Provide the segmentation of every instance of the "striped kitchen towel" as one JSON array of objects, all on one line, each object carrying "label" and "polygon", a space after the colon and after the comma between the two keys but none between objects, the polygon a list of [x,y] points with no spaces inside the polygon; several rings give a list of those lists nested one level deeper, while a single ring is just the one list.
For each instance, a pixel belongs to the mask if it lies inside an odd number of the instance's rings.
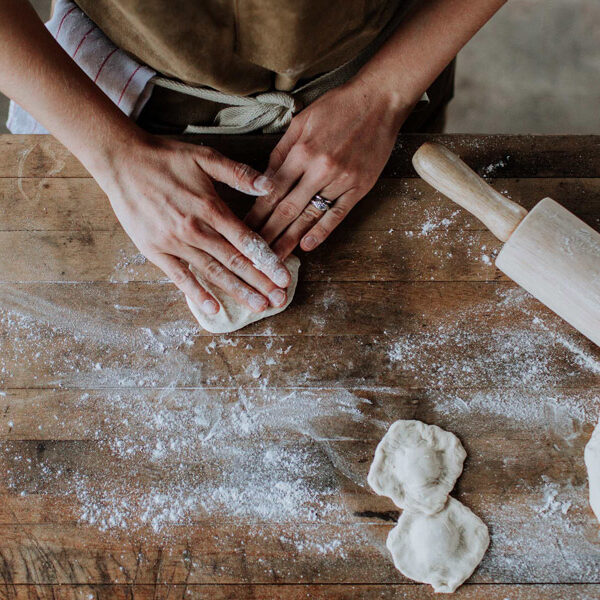
[{"label": "striped kitchen towel", "polygon": [[[123,112],[134,119],[138,116],[149,98],[153,88],[152,78],[157,73],[145,65],[139,64],[122,50],[114,45],[106,36],[85,14],[72,0],[58,0],[51,18],[45,25],[56,40],[81,68]],[[12,133],[27,134],[45,134],[50,133],[28,113],[11,100],[6,126]]]}]

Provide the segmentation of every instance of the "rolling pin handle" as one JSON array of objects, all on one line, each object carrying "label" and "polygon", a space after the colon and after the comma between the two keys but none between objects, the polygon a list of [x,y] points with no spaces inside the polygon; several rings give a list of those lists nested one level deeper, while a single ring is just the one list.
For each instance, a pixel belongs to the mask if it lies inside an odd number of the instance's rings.
[{"label": "rolling pin handle", "polygon": [[473,214],[501,241],[506,242],[527,213],[523,207],[505,197],[490,186],[470,168],[456,155],[440,144],[430,142],[426,142],[417,150],[412,159],[413,166],[419,175],[437,190]]}]

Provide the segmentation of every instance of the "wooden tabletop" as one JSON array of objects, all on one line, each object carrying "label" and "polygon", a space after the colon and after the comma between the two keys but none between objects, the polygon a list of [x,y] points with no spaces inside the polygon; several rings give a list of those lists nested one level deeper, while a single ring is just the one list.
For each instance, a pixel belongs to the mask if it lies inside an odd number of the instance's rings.
[{"label": "wooden tabletop", "polygon": [[[600,412],[600,350],[504,277],[492,264],[500,244],[474,219],[417,179],[409,158],[426,136],[402,136],[379,182],[323,247],[303,256],[297,295],[288,311],[231,335],[210,336],[196,325],[180,292],[140,255],[119,226],[105,197],[81,165],[50,136],[0,136],[0,403],[1,407],[0,598],[52,598],[359,599],[432,598],[431,588],[406,580],[394,568],[384,542],[399,513],[393,503],[370,492],[365,479],[376,444],[395,419],[420,419],[456,433],[469,453],[454,495],[487,522],[492,545],[472,578],[455,595],[459,598],[494,600],[596,598],[600,596],[600,527],[589,508],[583,450]],[[500,190],[529,209],[545,195],[553,198],[598,230],[600,223],[600,136],[482,136],[436,136]],[[206,137],[195,140],[262,168],[276,139],[272,136]],[[219,191],[243,215],[251,200],[219,186]]]}]

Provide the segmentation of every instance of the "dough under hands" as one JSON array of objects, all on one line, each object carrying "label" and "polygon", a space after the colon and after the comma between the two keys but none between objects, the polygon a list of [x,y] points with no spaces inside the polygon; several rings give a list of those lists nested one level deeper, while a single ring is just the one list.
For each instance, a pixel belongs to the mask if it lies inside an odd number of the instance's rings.
[{"label": "dough under hands", "polygon": [[433,515],[407,510],[403,512],[397,524],[389,533],[386,544],[392,555],[395,567],[409,578],[432,585],[436,592],[450,593],[455,591],[472,573],[482,559],[489,544],[489,536],[487,527],[472,511],[450,496],[443,510]]},{"label": "dough under hands", "polygon": [[399,508],[419,510],[427,514],[434,514],[444,507],[448,495],[461,473],[466,453],[459,439],[453,434],[434,425],[430,425],[414,420],[399,420],[392,425],[377,447],[374,460],[368,475],[368,483],[376,493],[390,497]]},{"label": "dough under hands", "polygon": [[287,291],[287,301],[285,305],[279,308],[271,307],[260,313],[255,313],[245,306],[241,305],[226,293],[204,280],[192,267],[192,271],[202,286],[217,299],[221,307],[219,313],[208,315],[199,310],[197,306],[186,297],[189,308],[202,327],[212,333],[229,333],[240,329],[254,322],[279,313],[286,309],[292,301],[297,284],[300,261],[296,256],[290,255],[285,262],[292,278]]},{"label": "dough under hands", "polygon": [[589,499],[590,505],[597,519],[600,523],[600,421],[596,426],[589,441],[585,447],[584,456],[585,464],[587,469],[589,485]]}]

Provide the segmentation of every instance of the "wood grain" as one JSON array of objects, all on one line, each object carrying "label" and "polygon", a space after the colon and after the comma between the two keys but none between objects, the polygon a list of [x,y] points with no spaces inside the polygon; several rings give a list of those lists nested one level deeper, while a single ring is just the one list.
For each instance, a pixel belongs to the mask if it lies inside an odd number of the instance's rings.
[{"label": "wood grain", "polygon": [[[45,180],[33,177],[0,177],[0,198],[4,209],[0,217],[0,231],[113,231],[121,228],[104,194],[92,178],[50,178]],[[420,179],[381,178],[374,187],[352,211],[345,221],[348,231],[388,231],[392,228],[399,231],[420,233],[425,223],[430,221],[440,229],[457,230],[485,230],[484,226],[465,210],[461,210]],[[591,178],[521,178],[517,179],[497,178],[489,180],[495,188],[529,210],[543,197],[553,198],[590,225],[597,226],[599,219],[596,209],[600,190],[599,179]],[[221,184],[218,188],[222,197],[241,218],[249,209],[253,199]],[[450,220],[445,226],[439,223],[444,219]]]},{"label": "wood grain", "polygon": [[[0,136],[0,376],[0,598],[177,598],[295,600],[302,598],[358,599],[433,598],[431,588],[407,582],[393,567],[383,543],[400,512],[391,502],[370,492],[365,480],[375,446],[389,424],[400,418],[417,418],[457,433],[469,455],[454,494],[480,515],[490,528],[492,545],[472,579],[456,593],[464,599],[585,600],[600,595],[600,546],[597,524],[588,505],[583,449],[600,409],[600,350],[487,264],[500,246],[480,224],[417,178],[410,164],[411,153],[427,138],[447,144],[499,190],[529,209],[544,196],[552,197],[597,230],[600,222],[600,143],[596,136],[402,136],[379,182],[322,249],[304,256],[298,293],[289,311],[230,336],[212,336],[197,327],[179,292],[142,258],[124,235],[102,193],[80,164],[50,136]],[[238,459],[288,447],[313,466],[297,480],[312,490],[297,515],[280,508],[268,516],[235,512],[235,502],[215,510],[205,499],[160,530],[139,522],[126,531],[90,523],[116,500],[99,492],[120,489],[134,503],[182,484],[217,482],[233,473],[242,491],[254,473],[241,470]],[[263,165],[278,136],[203,137],[197,140],[256,166]],[[219,191],[241,216],[252,201],[219,185]],[[172,435],[179,451],[156,455],[152,450]],[[220,438],[211,437],[217,423],[225,423]]]},{"label": "wood grain", "polygon": [[[63,585],[49,585],[13,584],[0,591],[0,599],[5,600],[54,600],[58,598],[66,600],[79,600],[93,598],[99,600],[172,600],[190,598],[201,600],[279,600],[283,598],[291,600],[304,600],[308,598],[320,600],[396,600],[400,598],[407,600],[431,600],[439,598],[428,586],[390,583],[385,585],[353,584],[239,585],[166,584],[158,583],[150,585],[127,584]],[[505,600],[509,597],[513,600],[561,600],[568,598],[575,600],[588,600],[600,595],[600,586],[591,584],[498,585],[485,585],[465,584],[452,597],[462,600],[472,600],[483,598],[490,600]]]},{"label": "wood grain", "polygon": [[[383,172],[383,177],[406,178],[417,178],[411,163],[411,157],[420,145],[426,141],[435,141],[443,144],[459,155],[467,164],[479,165],[478,172],[482,175],[510,177],[600,177],[600,144],[596,135],[468,135],[438,135],[404,134],[399,139]],[[17,136],[6,134],[0,136],[4,159],[0,165],[0,177],[84,177],[89,176],[79,161],[52,137],[41,135],[23,135]],[[269,153],[282,136],[276,134],[266,135],[249,134],[240,136],[214,135],[199,136],[191,135],[180,137],[185,141],[211,146],[236,160],[243,161],[258,168],[265,168]]]}]

